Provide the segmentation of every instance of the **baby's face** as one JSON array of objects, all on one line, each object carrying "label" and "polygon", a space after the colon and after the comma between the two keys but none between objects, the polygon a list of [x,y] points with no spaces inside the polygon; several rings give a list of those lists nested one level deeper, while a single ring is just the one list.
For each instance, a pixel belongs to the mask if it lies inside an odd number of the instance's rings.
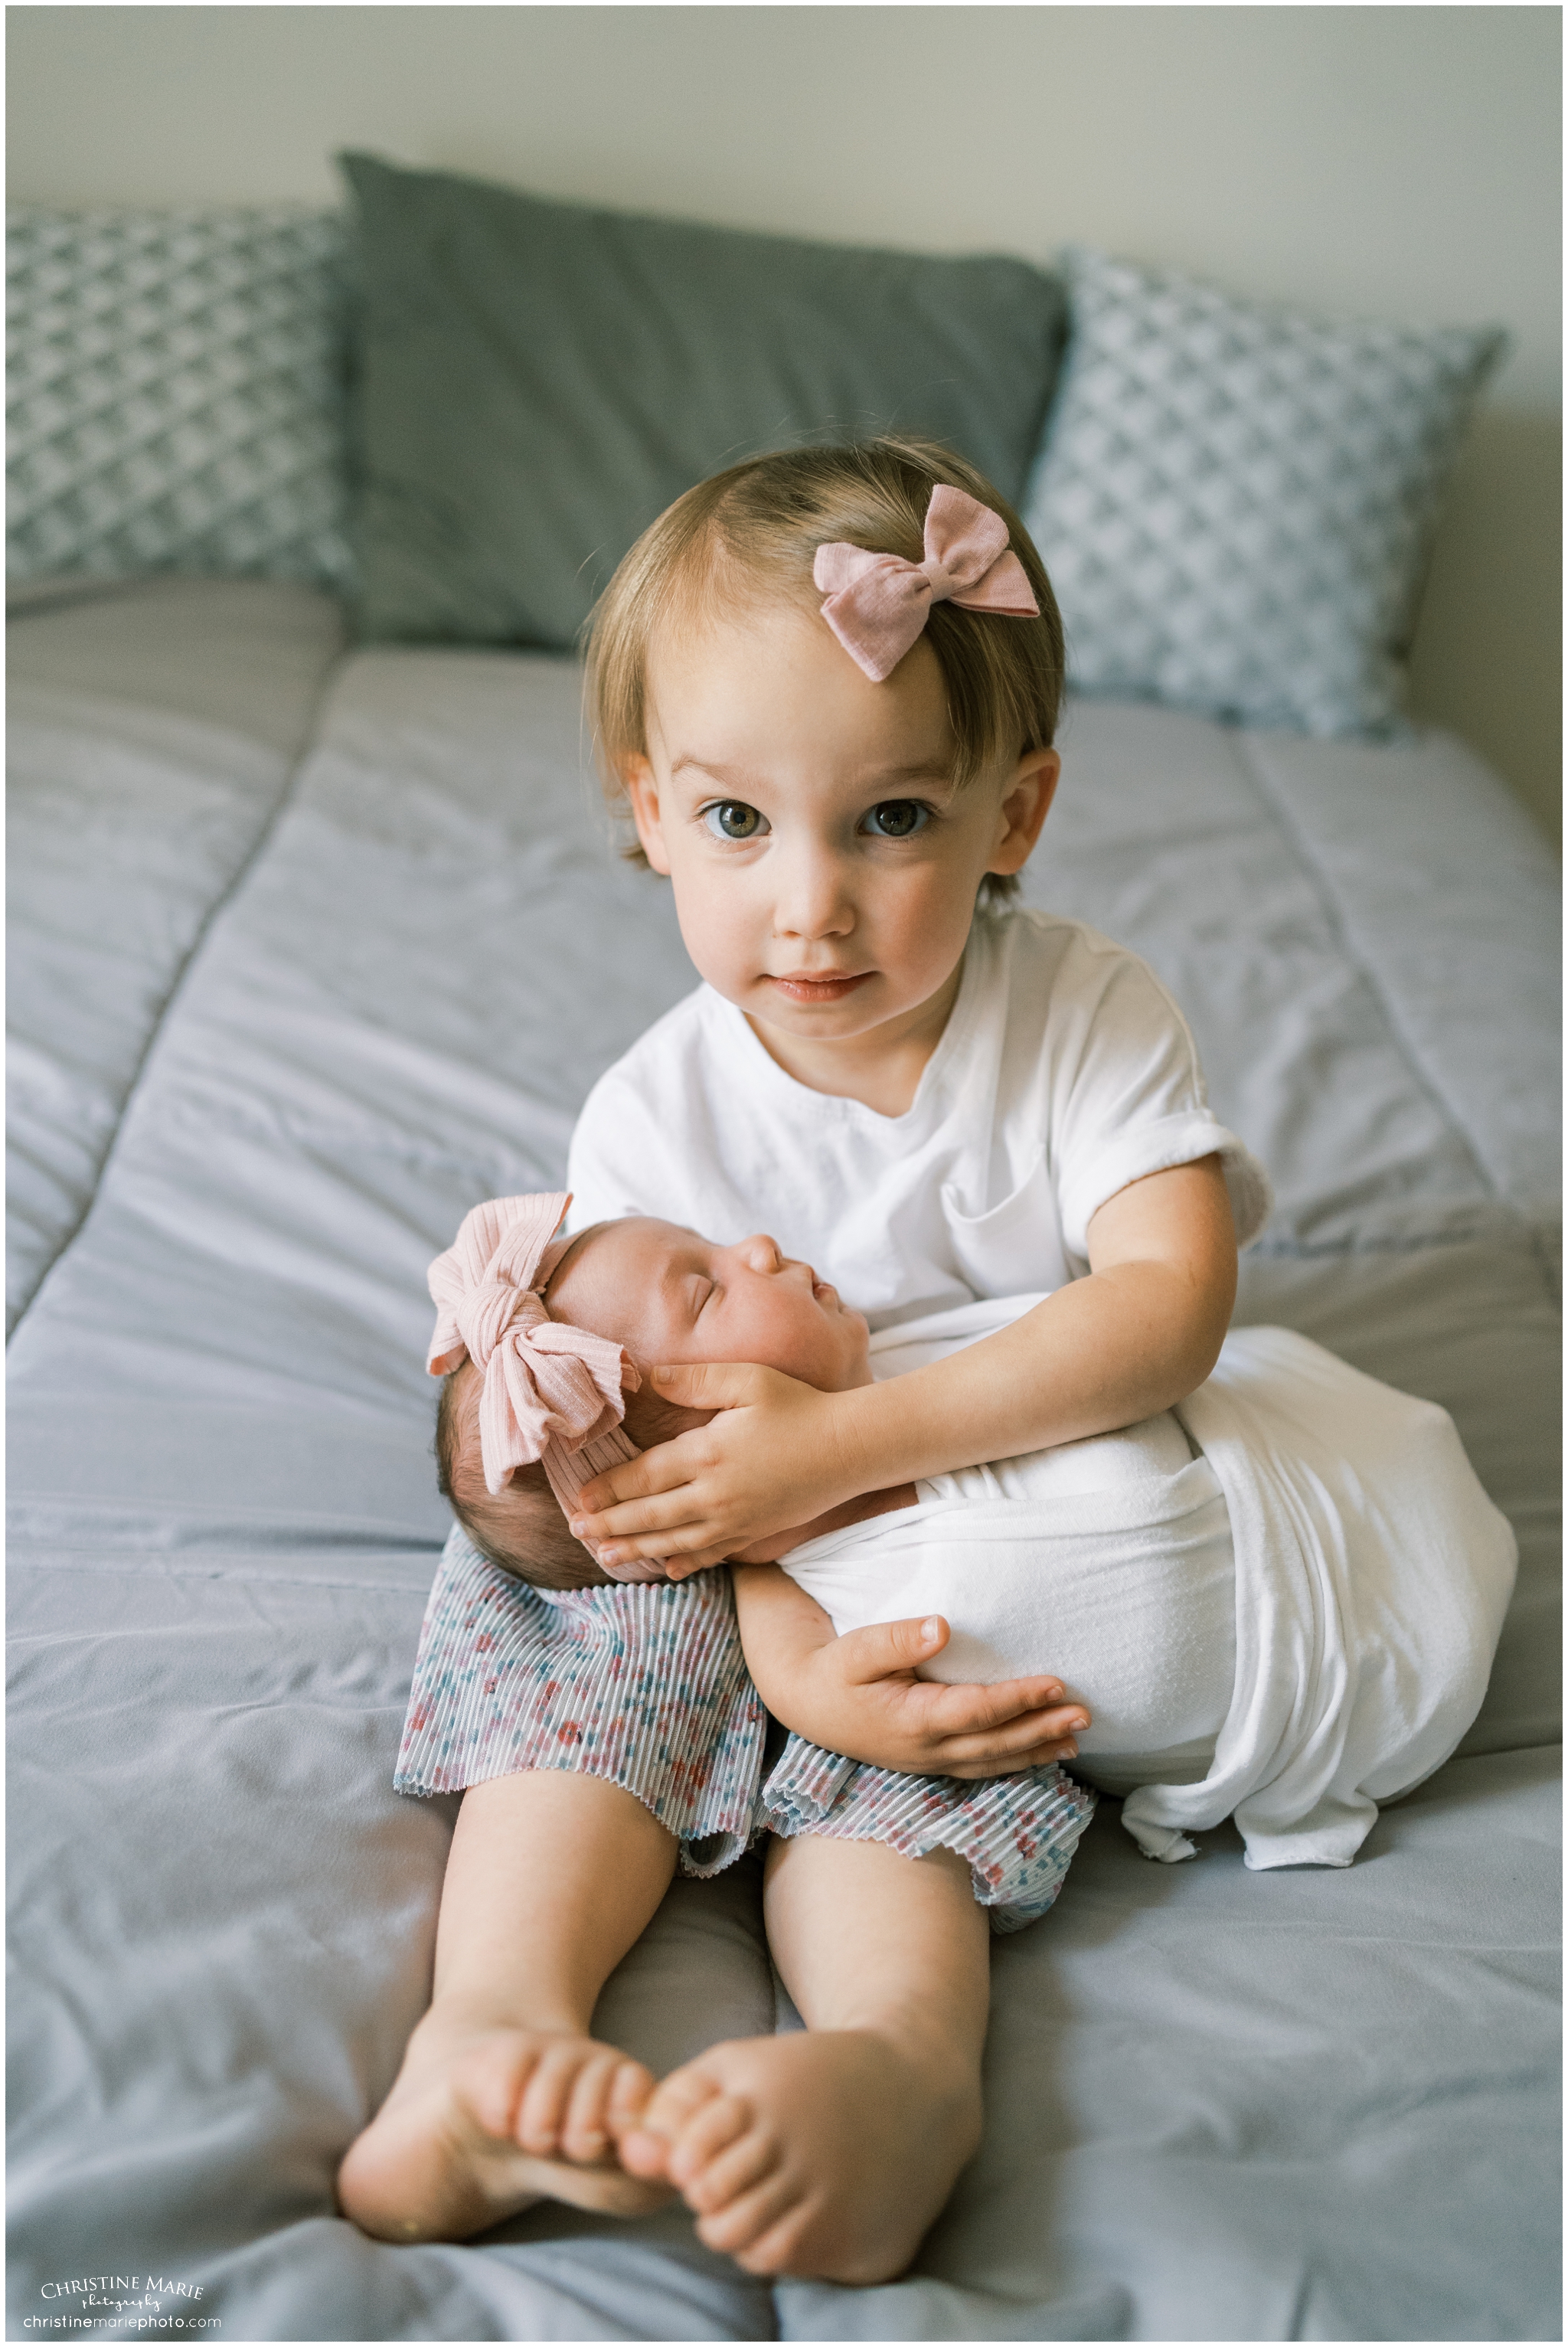
[{"label": "baby's face", "polygon": [[867,1324],[804,1263],[786,1258],[770,1237],[759,1235],[723,1247],[681,1227],[650,1218],[630,1218],[599,1227],[573,1252],[549,1286],[550,1315],[612,1338],[645,1365],[743,1361],[767,1366],[825,1391],[842,1390],[870,1382]]}]

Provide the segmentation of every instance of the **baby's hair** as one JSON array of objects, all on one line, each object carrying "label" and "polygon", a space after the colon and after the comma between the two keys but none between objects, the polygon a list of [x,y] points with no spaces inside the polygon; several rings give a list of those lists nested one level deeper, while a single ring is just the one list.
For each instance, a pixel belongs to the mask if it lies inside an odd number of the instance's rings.
[{"label": "baby's hair", "polygon": [[535,1584],[559,1590],[598,1584],[606,1580],[588,1551],[571,1536],[539,1462],[516,1469],[507,1487],[497,1495],[487,1489],[481,1456],[478,1417],[483,1378],[466,1362],[444,1378],[437,1412],[436,1444],[438,1487],[473,1543],[491,1563]]},{"label": "baby's hair", "polygon": [[[621,561],[590,618],[587,632],[588,688],[600,773],[613,810],[625,807],[625,762],[647,754],[646,679],[651,641],[662,627],[702,626],[722,612],[781,598],[817,613],[824,600],[812,577],[817,547],[839,540],[918,563],[924,557],[924,523],[933,488],[942,483],[961,489],[1001,516],[1040,608],[1038,620],[971,612],[948,601],[932,606],[925,632],[942,671],[956,753],[953,781],[961,788],[1000,755],[1010,761],[1052,743],[1061,704],[1064,662],[1061,624],[1049,580],[1031,540],[1015,513],[975,467],[938,443],[883,437],[857,444],[784,451],[747,460],[702,483],[676,501],[649,528]],[[1000,901],[1018,891],[1017,876],[987,875],[981,898]],[[627,848],[630,860],[646,862],[641,847]]]},{"label": "baby's hair", "polygon": [[[610,1584],[589,1551],[572,1536],[540,1462],[515,1469],[501,1493],[490,1494],[486,1484],[480,1450],[479,1405],[483,1378],[471,1363],[465,1363],[443,1380],[436,1421],[436,1448],[438,1487],[473,1543],[490,1563],[534,1585],[557,1590]],[[667,1401],[646,1386],[626,1397],[625,1430],[641,1450],[650,1448],[704,1421],[709,1413],[691,1411]]]}]

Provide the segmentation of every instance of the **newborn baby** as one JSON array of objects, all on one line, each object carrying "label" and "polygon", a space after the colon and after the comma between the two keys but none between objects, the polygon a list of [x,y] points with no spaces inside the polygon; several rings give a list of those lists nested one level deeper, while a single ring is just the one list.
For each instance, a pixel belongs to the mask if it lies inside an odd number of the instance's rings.
[{"label": "newborn baby", "polygon": [[[723,1248],[676,1226],[644,1217],[596,1225],[568,1242],[539,1289],[550,1319],[593,1331],[622,1350],[623,1428],[637,1448],[648,1448],[707,1422],[712,1414],[667,1403],[645,1383],[640,1364],[710,1361],[757,1361],[825,1391],[870,1383],[867,1325],[804,1265],[784,1259],[772,1240],[760,1235]],[[542,1588],[562,1589],[606,1583],[610,1578],[586,1547],[571,1536],[545,1463],[517,1466],[497,1490],[487,1481],[479,1419],[485,1379],[471,1359],[466,1359],[445,1381],[437,1419],[436,1450],[441,1488],[476,1546],[494,1563]],[[833,1523],[876,1512],[904,1499],[901,1493],[872,1495],[834,1513]],[[584,1482],[599,1468],[588,1465],[574,1480]],[[666,1577],[653,1566],[645,1577]]]},{"label": "newborn baby", "polygon": [[[1158,1776],[1202,1777],[1230,1702],[1234,1676],[1234,1573],[1226,1505],[1212,1471],[1169,1412],[1137,1427],[867,1497],[764,1546],[843,1632],[867,1623],[938,1613],[951,1624],[951,1644],[923,1675],[982,1685],[1055,1668],[1093,1722],[1078,1735],[1081,1773],[1120,1793]],[[873,1346],[865,1318],[762,1235],[726,1249],[664,1223],[639,1218],[597,1226],[577,1238],[545,1287],[548,1313],[615,1340],[636,1363],[747,1359],[827,1390],[842,1390],[908,1366],[907,1336],[896,1329]],[[518,1469],[499,1494],[487,1490],[479,1448],[479,1372],[467,1362],[446,1382],[436,1434],[443,1488],[476,1545],[495,1563],[541,1587],[577,1587],[608,1579],[571,1534],[540,1464]],[[644,1383],[625,1394],[625,1430],[641,1449],[671,1438],[711,1415],[667,1404]],[[921,1359],[969,1340],[938,1325]]]},{"label": "newborn baby", "polygon": [[[844,1632],[863,1624],[939,1612],[954,1636],[927,1676],[990,1682],[1050,1665],[1093,1716],[1079,1737],[1080,1772],[1128,1799],[1122,1821],[1150,1856],[1191,1856],[1190,1834],[1235,1814],[1252,1866],[1349,1862],[1384,1801],[1419,1782],[1448,1757],[1479,1707],[1514,1573],[1512,1533],[1481,1490],[1445,1412],[1370,1380],[1291,1331],[1235,1332],[1212,1378],[1176,1410],[1118,1432],[865,1496],[736,1560],[775,1558]],[[1002,1325],[1039,1299],[979,1304],[869,1339],[866,1320],[765,1236],[723,1247],[664,1222],[631,1218],[590,1228],[564,1246],[542,1288],[546,1313],[620,1348],[626,1432],[644,1447],[707,1419],[650,1394],[638,1364],[749,1360],[831,1391],[902,1372]],[[437,1435],[443,1487],[474,1542],[495,1563],[544,1587],[572,1587],[609,1579],[571,1534],[544,1469],[521,1465],[491,1490],[480,1458],[480,1374],[466,1363],[446,1379]]]}]

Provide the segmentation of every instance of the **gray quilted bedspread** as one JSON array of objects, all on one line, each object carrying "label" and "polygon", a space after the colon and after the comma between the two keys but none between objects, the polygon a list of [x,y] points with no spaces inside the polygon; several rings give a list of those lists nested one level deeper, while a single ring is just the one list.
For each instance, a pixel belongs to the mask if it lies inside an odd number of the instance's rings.
[{"label": "gray quilted bedspread", "polygon": [[[541,2207],[476,2245],[395,2250],[365,2240],[333,2212],[335,2162],[385,2088],[424,2000],[452,1803],[400,1801],[390,1779],[421,1609],[446,1522],[431,1474],[424,1266],[478,1196],[559,1184],[574,1112],[596,1074],[692,982],[662,885],[617,862],[585,778],[574,673],[543,657],[341,649],[333,607],[300,590],[205,585],[40,613],[13,629],[11,1501],[12,2328],[66,2311],[64,2280],[131,2273],[169,2284],[148,2338],[199,2308],[236,2339],[1543,2339],[1556,2337],[1557,1245],[1556,867],[1501,788],[1450,740],[1376,749],[1243,733],[1150,708],[1080,707],[1030,891],[1142,950],[1189,1010],[1221,1113],[1270,1163],[1279,1208],[1245,1266],[1240,1317],[1296,1325],[1374,1374],[1445,1403],[1522,1541],[1522,1580],[1486,1707],[1458,1758],[1382,1819],[1353,1870],[1247,1875],[1228,1829],[1179,1870],[1143,1864],[1104,1805],[1052,1914],[996,1951],[988,2138],[907,2280],[870,2291],[753,2281],[701,2247],[679,2212],[622,2226]],[[752,1867],[680,1886],[607,1990],[599,2025],[663,2068],[714,2038],[772,2027],[776,2004]]]}]

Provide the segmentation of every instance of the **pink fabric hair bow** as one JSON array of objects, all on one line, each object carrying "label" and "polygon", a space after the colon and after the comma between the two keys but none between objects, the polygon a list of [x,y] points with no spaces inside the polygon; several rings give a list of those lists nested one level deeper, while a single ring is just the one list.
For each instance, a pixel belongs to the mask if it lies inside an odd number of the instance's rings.
[{"label": "pink fabric hair bow", "polygon": [[[479,1412],[482,1461],[487,1491],[498,1495],[517,1467],[541,1460],[552,1490],[569,1521],[580,1488],[597,1475],[641,1455],[623,1430],[624,1392],[639,1389],[640,1373],[619,1344],[548,1316],[540,1293],[572,1242],[554,1235],[570,1202],[569,1194],[535,1194],[488,1201],[466,1214],[455,1244],[430,1265],[427,1283],[438,1313],[426,1362],[429,1374],[445,1376],[470,1358],[484,1375]],[[662,1566],[651,1559],[614,1568],[603,1565],[596,1543],[584,1542],[604,1571],[621,1581],[664,1579]]]},{"label": "pink fabric hair bow", "polygon": [[919,565],[841,541],[821,544],[814,561],[814,581],[826,595],[821,612],[838,640],[873,682],[884,682],[924,630],[932,604],[949,600],[965,609],[1018,617],[1040,616],[1023,566],[1009,547],[1009,530],[1001,517],[956,487],[939,484],[932,491],[924,526],[925,559]]}]

